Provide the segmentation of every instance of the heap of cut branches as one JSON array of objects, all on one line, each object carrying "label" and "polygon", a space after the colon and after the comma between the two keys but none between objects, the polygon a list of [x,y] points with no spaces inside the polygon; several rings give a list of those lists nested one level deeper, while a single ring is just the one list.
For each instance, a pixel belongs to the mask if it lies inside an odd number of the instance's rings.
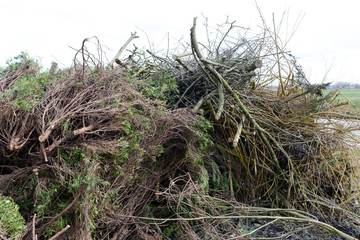
[{"label": "heap of cut branches", "polygon": [[[346,114],[341,107],[349,105],[348,101],[338,102],[338,91],[323,93],[329,83],[311,84],[294,56],[287,51],[279,38],[277,28],[272,29],[264,24],[265,31],[249,40],[241,35],[231,35],[239,29],[234,23],[227,23],[218,27],[216,34],[217,39],[208,39],[208,46],[197,41],[196,18],[191,31],[189,45],[173,56],[161,56],[148,49],[147,54],[133,51],[127,60],[141,67],[131,68],[131,73],[138,78],[153,78],[158,71],[168,71],[170,76],[176,79],[177,87],[168,99],[167,106],[171,108],[188,107],[208,118],[214,127],[211,135],[221,155],[218,159],[212,159],[207,162],[207,168],[214,176],[218,174],[220,181],[228,186],[230,195],[237,201],[265,206],[279,206],[289,208],[303,209],[329,219],[335,216],[324,214],[330,212],[336,215],[356,211],[358,191],[357,177],[358,169],[358,136],[352,132],[359,127],[356,108],[349,107]],[[336,205],[329,206],[329,200]],[[159,83],[159,88],[165,86]],[[229,178],[223,179],[224,174]]]},{"label": "heap of cut branches", "polygon": [[[155,72],[167,70],[177,83],[177,89],[172,94],[172,100],[167,102],[169,108],[187,107],[196,112],[202,112],[214,125],[213,136],[225,157],[232,160],[225,164],[230,174],[231,192],[241,199],[253,201],[259,199],[275,203],[283,199],[283,204],[291,206],[291,202],[308,191],[324,197],[335,198],[345,198],[351,195],[353,188],[350,183],[351,175],[355,173],[351,162],[356,155],[352,150],[354,146],[350,140],[355,138],[351,135],[352,130],[357,128],[357,120],[346,126],[335,123],[338,118],[357,119],[356,115],[344,114],[339,107],[349,104],[349,102],[337,102],[337,92],[323,93],[329,83],[310,84],[297,60],[282,46],[276,31],[271,31],[266,25],[264,33],[249,40],[240,35],[232,35],[239,28],[233,23],[226,23],[217,29],[218,40],[209,40],[209,45],[198,43],[196,29],[196,19],[193,24],[189,49],[172,57],[160,57],[150,51],[148,57],[133,52],[128,60],[140,65],[141,69],[133,69],[134,75],[149,78]],[[251,191],[242,190],[243,186]],[[237,184],[235,192],[233,184]],[[343,129],[340,133],[338,127]]]},{"label": "heap of cut branches", "polygon": [[48,237],[64,234],[73,239],[109,238],[116,239],[161,239],[160,233],[146,222],[124,216],[145,216],[152,213],[151,205],[155,204],[153,208],[160,204],[155,195],[161,186],[168,187],[169,179],[184,171],[197,172],[197,166],[192,163],[202,139],[195,132],[201,129],[199,118],[190,111],[185,109],[168,110],[158,101],[151,100],[143,96],[136,88],[136,80],[129,81],[125,70],[109,71],[99,64],[93,65],[97,58],[86,50],[86,41],[84,41],[74,68],[46,73],[39,73],[35,62],[23,55],[18,65],[11,65],[1,77],[0,82],[1,90],[0,141],[1,165],[0,188],[2,194],[11,196],[18,205],[28,227],[23,237],[28,238],[37,236]]},{"label": "heap of cut branches", "polygon": [[[337,92],[322,93],[328,84],[310,84],[295,58],[281,45],[276,28],[272,31],[265,25],[264,32],[249,39],[239,33],[243,30],[231,22],[218,26],[216,38],[205,45],[198,41],[196,18],[191,29],[189,44],[172,56],[164,56],[149,50],[145,52],[135,48],[126,59],[117,59],[130,41],[137,37],[135,32],[107,67],[102,61],[101,47],[96,38],[84,40],[74,59],[74,67],[56,71],[55,66],[47,73],[40,73],[37,63],[23,55],[0,74],[0,190],[2,195],[9,196],[20,206],[20,211],[27,225],[21,236],[28,239],[65,237],[69,239],[233,239],[252,238],[261,230],[278,222],[287,223],[290,231],[283,234],[284,238],[305,228],[323,228],[325,233],[334,233],[348,239],[354,239],[350,235],[327,223],[334,217],[343,217],[349,222],[360,222],[359,217],[355,214],[359,191],[356,176],[358,169],[356,163],[359,153],[352,130],[358,129],[358,117],[350,108],[346,114],[338,108],[348,102],[337,102]],[[87,42],[95,40],[98,45],[98,53],[94,55],[87,50]],[[245,226],[251,218],[261,220],[263,225],[257,228]],[[344,118],[349,120],[346,126],[341,122]],[[302,227],[297,226],[292,222],[302,222]]]}]

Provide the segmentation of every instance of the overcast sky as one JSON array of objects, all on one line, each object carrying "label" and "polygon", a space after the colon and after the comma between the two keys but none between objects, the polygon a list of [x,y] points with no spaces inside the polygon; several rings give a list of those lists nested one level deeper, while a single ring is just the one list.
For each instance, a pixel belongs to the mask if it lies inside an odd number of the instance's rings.
[{"label": "overcast sky", "polygon": [[[110,0],[95,1],[91,0],[64,0],[60,1],[38,0],[14,0],[10,1],[2,0],[0,7],[1,35],[0,40],[0,66],[4,66],[6,60],[17,55],[22,51],[27,51],[31,56],[39,59],[46,70],[52,61],[58,62],[64,66],[71,66],[75,51],[69,47],[80,49],[83,38],[98,36],[109,61],[130,36],[131,32],[137,32],[140,37],[131,43],[142,47],[148,48],[145,31],[151,43],[162,46],[167,42],[167,32],[170,36],[170,44],[174,44],[183,36],[187,41],[193,18],[197,16],[199,23],[203,20],[202,16],[208,17],[210,25],[215,25],[224,22],[227,16],[241,26],[248,27],[255,31],[261,24],[258,12],[255,6],[255,0],[222,0],[218,1],[192,0],[171,1],[159,0],[120,1]],[[321,82],[328,71],[327,81],[342,81],[360,83],[359,59],[360,51],[360,0],[352,0],[330,1],[326,0],[257,0],[260,9],[267,22],[271,25],[272,13],[279,22],[284,12],[288,12],[288,30],[294,26],[298,17],[303,15],[303,20],[287,48],[294,55],[298,57],[299,61],[312,82]]]}]

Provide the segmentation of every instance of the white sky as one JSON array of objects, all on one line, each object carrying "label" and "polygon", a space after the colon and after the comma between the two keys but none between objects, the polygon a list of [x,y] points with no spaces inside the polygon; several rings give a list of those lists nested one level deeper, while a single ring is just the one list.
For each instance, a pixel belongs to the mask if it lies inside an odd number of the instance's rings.
[{"label": "white sky", "polygon": [[[181,36],[188,40],[193,17],[198,17],[198,24],[203,23],[202,15],[208,17],[210,25],[216,25],[224,22],[227,16],[241,26],[251,27],[254,32],[261,24],[254,0],[222,0],[218,1],[192,0],[171,1],[159,0],[130,0],[126,1],[116,0],[64,0],[60,1],[38,0],[0,0],[0,21],[1,25],[0,48],[0,66],[4,66],[6,60],[17,55],[22,51],[26,51],[33,57],[39,58],[44,68],[49,68],[51,62],[55,61],[70,67],[75,51],[68,47],[80,48],[83,39],[88,37],[97,36],[103,46],[109,62],[130,36],[131,32],[137,31],[140,38],[130,43],[147,48],[147,41],[144,31],[154,45],[167,43],[166,33],[170,33],[170,44],[174,45]],[[291,40],[287,48],[299,61],[312,82],[321,82],[329,69],[327,81],[342,81],[360,83],[359,59],[360,53],[360,0],[354,0],[258,0],[258,5],[270,26],[273,12],[278,22],[286,10],[289,16],[288,22],[290,31],[299,15],[305,15],[295,35]]]}]

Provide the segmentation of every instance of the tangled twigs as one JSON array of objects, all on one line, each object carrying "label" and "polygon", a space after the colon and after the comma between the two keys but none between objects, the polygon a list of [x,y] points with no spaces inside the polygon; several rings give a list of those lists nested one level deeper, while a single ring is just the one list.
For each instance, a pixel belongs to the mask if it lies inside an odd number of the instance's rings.
[{"label": "tangled twigs", "polygon": [[[36,215],[38,214],[34,214],[32,224],[32,240],[38,240],[38,234],[36,234],[36,230],[35,226],[36,220],[35,222],[36,218]],[[70,227],[70,225],[68,225],[65,227],[60,231],[50,238],[49,239],[49,240],[53,240],[57,239],[60,235],[67,231]]]},{"label": "tangled twigs", "polygon": [[[93,124],[89,124],[91,125],[78,129],[77,129],[67,134],[62,138],[56,141],[55,141],[49,146],[45,148],[44,147],[45,152],[50,152],[57,147],[60,146],[61,143],[66,141],[67,139],[71,139],[71,138],[85,133],[91,131],[95,129],[95,125]],[[40,143],[41,142],[42,142],[45,140],[41,141],[40,139],[41,135],[39,138]]]},{"label": "tangled twigs", "polygon": [[[38,229],[36,231],[37,234],[41,234],[44,229],[48,226],[49,226],[53,223],[60,217],[63,215],[73,207],[77,202],[77,201],[79,198],[83,193],[81,193],[77,195],[69,205],[65,208],[60,213],[53,217],[48,222],[43,225]],[[67,227],[65,231],[68,229]]]},{"label": "tangled twigs", "polygon": [[[291,221],[305,222],[314,224],[324,228],[337,235],[346,239],[353,240],[357,240],[357,239],[345,233],[326,223],[319,221],[315,219],[305,218],[292,217],[274,216],[252,215],[251,216],[247,215],[232,215],[228,214],[219,216],[208,216],[188,218],[155,218],[135,216],[129,216],[118,214],[115,215],[119,217],[135,219],[158,222],[153,224],[163,224],[168,222],[179,221],[198,221],[218,219],[223,219],[221,220],[230,219],[265,219],[269,220],[273,219],[275,220],[269,223],[273,223],[278,220]],[[256,232],[252,232],[252,234],[254,233]],[[248,235],[250,234],[245,234]]]},{"label": "tangled twigs", "polygon": [[[277,174],[284,176],[286,175],[281,168],[277,157],[268,139],[269,138],[284,155],[290,164],[292,161],[286,151],[282,147],[269,133],[259,126],[257,122],[248,111],[236,93],[224,78],[212,66],[203,56],[201,53],[197,42],[195,30],[196,30],[196,17],[194,20],[193,26],[191,30],[191,42],[193,50],[195,54],[194,58],[195,57],[199,59],[204,65],[218,80],[220,85],[224,85],[226,89],[230,92],[232,96],[236,101],[236,102],[246,117],[258,132],[262,140],[263,140],[267,147],[275,164],[276,168]],[[278,194],[277,197],[277,202],[278,200]]]},{"label": "tangled twigs", "polygon": [[[283,238],[306,228],[322,229],[350,239],[349,235],[358,235],[350,223],[351,230],[339,231],[342,222],[359,222],[357,212],[358,185],[354,163],[358,161],[357,148],[351,149],[350,129],[359,129],[354,117],[354,124],[346,117],[347,129],[341,127],[345,113],[335,110],[334,94],[326,96],[320,94],[322,87],[312,88],[295,65],[272,43],[266,33],[248,40],[232,31],[239,30],[231,21],[219,27],[215,40],[209,39],[207,47],[196,41],[196,18],[191,29],[191,42],[175,53],[173,59],[150,51],[142,51],[136,48],[127,59],[132,64],[123,64],[115,57],[111,64],[118,63],[117,68],[105,67],[101,61],[101,46],[97,47],[98,55],[91,54],[87,48],[90,39],[84,40],[73,68],[24,77],[26,67],[18,66],[18,71],[3,74],[0,79],[0,192],[12,197],[19,204],[21,213],[28,222],[26,236],[30,238],[38,233],[40,239],[49,236],[76,239],[239,239],[246,237],[262,237],[270,227],[286,224],[281,230]],[[276,71],[281,71],[281,92],[268,84],[279,82]],[[120,50],[120,54],[129,42],[136,37],[135,32]],[[276,209],[254,207],[259,206],[273,206],[278,203]],[[315,122],[320,117],[330,122]],[[28,86],[35,88],[28,94]],[[338,216],[349,217],[342,221]],[[24,105],[29,100],[37,100]],[[250,228],[255,229],[244,234]]]},{"label": "tangled twigs", "polygon": [[[180,208],[183,212],[179,215],[177,211],[176,217],[161,218],[139,216],[120,214],[114,214],[124,219],[129,219],[149,221],[153,225],[164,225],[176,222],[180,225],[191,222],[198,222],[198,228],[202,225],[206,226],[206,222],[211,222],[216,220],[225,221],[230,225],[235,224],[236,220],[246,220],[255,219],[264,220],[264,224],[258,228],[248,233],[242,233],[235,238],[228,239],[240,239],[247,236],[253,235],[261,229],[273,225],[276,221],[291,222],[298,222],[311,224],[305,228],[295,229],[282,236],[286,236],[305,229],[317,226],[322,228],[345,239],[354,240],[357,239],[329,224],[319,220],[315,217],[305,212],[294,209],[254,207],[247,206],[237,202],[231,202],[211,196],[199,195],[199,185],[192,181],[191,177],[188,173],[187,175],[178,177],[172,180],[168,188],[158,194],[163,198],[167,199],[169,203],[175,203],[176,208]],[[198,197],[197,202],[200,198],[207,203],[207,211],[202,211],[201,207],[192,202],[195,196]],[[232,234],[236,235],[238,229],[234,229]],[[181,192],[177,187],[184,185]],[[186,205],[185,209],[180,207]],[[180,183],[185,181],[185,184]],[[188,216],[183,218],[183,215]]]},{"label": "tangled twigs", "polygon": [[132,32],[130,37],[120,49],[118,52],[109,64],[108,66],[112,67],[114,63],[126,48],[129,43],[134,39],[140,37],[136,35],[136,32],[133,33]]},{"label": "tangled twigs", "polygon": [[[94,36],[90,38],[85,38],[82,43],[82,45],[75,55],[74,60],[74,69],[80,79],[85,80],[84,78],[87,71],[92,71],[94,67],[96,71],[103,70],[104,66],[103,65],[102,55],[103,55],[102,47],[99,40],[96,36]],[[86,43],[93,39],[97,40],[96,41],[97,52],[97,56],[89,51],[86,45]],[[81,53],[81,59],[80,62],[77,58],[79,53]],[[78,67],[81,63],[81,71],[77,70]]]}]

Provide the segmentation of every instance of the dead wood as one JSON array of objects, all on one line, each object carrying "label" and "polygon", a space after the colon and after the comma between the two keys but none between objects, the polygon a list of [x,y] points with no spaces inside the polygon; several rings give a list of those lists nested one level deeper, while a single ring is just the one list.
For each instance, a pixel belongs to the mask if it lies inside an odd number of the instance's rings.
[{"label": "dead wood", "polygon": [[[354,125],[345,129],[335,122],[333,118],[348,115],[336,109],[339,105],[331,94],[325,96],[321,93],[327,84],[311,85],[294,59],[276,42],[270,42],[274,37],[270,31],[249,39],[231,33],[239,28],[233,22],[219,25],[217,41],[209,41],[209,47],[196,40],[196,23],[194,20],[189,43],[171,57],[152,51],[141,51],[136,47],[124,61],[118,59],[130,41],[137,37],[134,32],[109,65],[120,63],[116,68],[106,67],[102,59],[102,48],[96,37],[85,39],[76,53],[72,69],[53,70],[43,79],[36,66],[26,60],[16,69],[9,69],[0,77],[0,171],[0,191],[21,203],[21,212],[28,224],[27,236],[32,236],[75,239],[160,239],[164,238],[185,239],[211,239],[242,238],[257,231],[245,235],[239,226],[244,223],[241,219],[271,219],[263,227],[269,226],[277,220],[307,222],[348,238],[348,235],[304,212],[318,213],[330,209],[329,204],[321,204],[331,199],[349,207],[345,210],[340,207],[330,207],[334,217],[349,213],[357,199],[351,177],[355,174],[354,156],[349,143],[350,129],[357,129]],[[24,80],[37,82],[31,94],[19,89]],[[92,41],[98,44],[97,53],[88,52],[87,45]],[[316,122],[320,118],[326,118],[330,121],[321,125]],[[259,205],[278,207],[273,209],[255,208]],[[354,213],[349,220],[359,220]]]}]

